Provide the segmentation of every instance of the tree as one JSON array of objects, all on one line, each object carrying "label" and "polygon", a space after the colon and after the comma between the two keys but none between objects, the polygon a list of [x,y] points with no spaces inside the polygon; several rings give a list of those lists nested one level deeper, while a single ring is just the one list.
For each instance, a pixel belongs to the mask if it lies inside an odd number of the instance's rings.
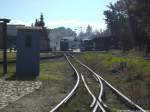
[{"label": "tree", "polygon": [[113,43],[116,48],[121,48],[123,50],[127,50],[131,49],[133,45],[133,41],[129,31],[128,28],[129,27],[128,20],[128,16],[127,11],[125,7],[125,2],[123,0],[119,0],[121,1],[118,1],[114,4],[110,3],[107,7],[109,8],[108,10],[104,11],[105,19],[107,26],[107,28],[111,31]]},{"label": "tree", "polygon": [[104,10],[105,19],[108,29],[112,30],[111,31],[111,33],[116,41],[118,46],[123,46],[120,48],[129,48],[129,49],[133,47],[133,46],[140,49],[138,50],[145,51],[146,53],[150,52],[150,12],[149,14],[150,6],[150,0],[119,0],[114,4],[110,4],[108,7],[109,9],[105,11]]},{"label": "tree", "polygon": [[93,33],[92,32],[92,28],[89,24],[86,29],[86,33],[89,34]]},{"label": "tree", "polygon": [[36,19],[35,22],[35,26],[42,27],[43,29],[45,25],[43,13],[41,13],[40,18],[40,20]]},{"label": "tree", "polygon": [[78,36],[78,37],[81,41],[83,39],[85,34],[84,33],[82,30],[81,31]]},{"label": "tree", "polygon": [[150,12],[149,14],[150,6],[150,1],[148,0],[134,0],[131,2],[130,0],[130,4],[128,3],[129,1],[127,1],[128,5],[128,9],[131,23],[133,31],[134,31],[136,43],[136,46],[138,46],[140,50],[145,50],[146,53],[150,52]]},{"label": "tree", "polygon": [[92,26],[88,25],[85,32],[82,31],[82,28],[78,36],[79,39],[82,40],[87,39],[91,39],[95,38],[95,34],[94,33],[96,32],[93,32]]},{"label": "tree", "polygon": [[[49,40],[50,41],[48,37],[49,31],[51,30],[48,30],[45,26],[44,17],[42,12],[39,19],[41,20],[36,19],[35,22],[34,26],[37,27],[41,27],[42,29],[41,33],[42,31],[41,42],[40,49],[43,50],[49,50],[49,42],[50,44]],[[32,24],[32,26],[33,26],[33,25]]]}]

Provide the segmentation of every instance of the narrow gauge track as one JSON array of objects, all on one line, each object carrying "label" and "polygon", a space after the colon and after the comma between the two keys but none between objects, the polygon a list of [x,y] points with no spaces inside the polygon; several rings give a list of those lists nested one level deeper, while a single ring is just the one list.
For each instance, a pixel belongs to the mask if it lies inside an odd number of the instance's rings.
[{"label": "narrow gauge track", "polygon": [[[88,69],[87,71],[87,68],[80,66],[82,67],[78,67],[78,69],[81,73],[81,78],[84,84],[84,85],[88,92],[91,96],[93,99],[93,100],[90,106],[92,111],[93,112],[97,112],[101,111],[102,112],[106,112],[107,110],[107,105],[103,103],[105,102],[102,101],[103,92],[104,88],[103,89],[103,84],[99,77],[91,72],[90,73]],[[77,64],[79,64],[78,62]],[[82,69],[83,67],[83,71]],[[75,61],[76,63],[76,60]],[[97,91],[98,90],[100,91]]]},{"label": "narrow gauge track", "polygon": [[68,62],[72,68],[75,72],[77,79],[75,86],[73,88],[69,94],[58,104],[49,112],[55,112],[56,111],[64,104],[73,96],[76,90],[79,85],[79,83],[80,79],[79,74],[75,67],[74,67],[70,61],[67,56],[65,56]]},{"label": "narrow gauge track", "polygon": [[110,84],[99,75],[96,73],[91,69],[76,58],[74,56],[70,55],[68,55],[72,57],[72,59],[73,59],[88,70],[90,72],[94,75],[93,76],[95,79],[99,84],[100,91],[98,96],[96,96],[91,92],[95,92],[90,90],[88,84],[85,82],[88,81],[84,79],[86,79],[82,74],[80,75],[69,59],[67,55],[65,55],[66,58],[69,63],[74,70],[76,74],[77,78],[76,84],[75,85],[71,92],[57,105],[49,112],[54,112],[58,110],[62,105],[69,101],[69,100],[75,93],[79,85],[80,80],[80,76],[82,80],[84,84],[84,85],[88,92],[91,96],[93,100],[90,106],[90,107],[94,108],[92,110],[92,112],[99,112],[99,111],[103,112],[107,112],[107,106],[103,103],[102,99],[103,89],[103,84],[104,84],[112,90],[116,95],[120,97],[120,99],[124,101],[130,108],[131,109],[135,111],[141,112],[145,112],[145,110],[136,104],[127,97],[124,95]]},{"label": "narrow gauge track", "polygon": [[93,99],[93,100],[90,106],[89,106],[92,110],[92,112],[97,112],[97,111],[99,108],[101,112],[106,112],[106,107],[107,107],[102,101],[103,85],[99,77],[95,76],[93,76],[93,80],[94,78],[97,85],[98,84],[100,90],[99,93],[98,97],[92,93],[92,91],[88,88],[90,88],[86,82],[85,77],[81,74],[79,74],[79,73],[73,65],[69,59],[67,55],[65,55],[66,58],[69,63],[75,72],[76,74],[77,80],[75,85],[71,92],[58,104],[49,112],[52,112],[59,111],[59,108],[63,106],[63,104],[67,103],[69,100],[75,93],[79,85],[80,80],[80,76],[82,80],[85,87],[90,95]]},{"label": "narrow gauge track", "polygon": [[99,75],[96,73],[90,68],[86,65],[84,64],[72,55],[69,55],[77,61],[75,62],[77,62],[81,65],[86,68],[92,73],[94,74],[94,76],[98,77],[99,81],[100,79],[101,81],[102,82],[108,87],[118,96],[119,96],[122,101],[124,101],[124,102],[127,106],[135,111],[142,112],[146,112],[144,109],[135,103],[123,94],[118,90],[115,88],[108,82]]},{"label": "narrow gauge track", "polygon": [[[91,102],[90,108],[92,112],[107,112],[107,108],[106,104],[104,104],[102,100],[103,90],[103,84],[99,77],[96,75],[92,73],[93,74],[88,74],[91,73],[86,69],[88,68],[83,68],[86,70],[81,70],[81,72],[79,68],[78,67],[78,72],[79,70],[81,74],[80,76],[83,82],[84,86],[87,90],[90,95],[93,99],[92,104]],[[97,86],[97,88],[91,87],[90,87],[91,83],[90,85],[91,81],[93,84],[91,85]],[[95,89],[99,90],[99,92],[97,91],[95,91]],[[85,73],[86,71],[89,72],[89,73]],[[84,73],[85,75],[82,74]],[[82,69],[82,66],[81,67]],[[91,91],[90,89],[91,88]]]},{"label": "narrow gauge track", "polygon": [[[101,86],[100,88],[101,88],[100,91],[98,98],[96,98],[96,96],[92,93],[87,84],[83,75],[81,73],[81,77],[86,88],[89,93],[93,99],[93,101],[90,106],[90,107],[94,107],[93,108],[92,112],[96,112],[98,110],[98,106],[102,112],[106,112],[106,110],[107,106],[104,104],[103,103],[101,97],[102,99],[103,85],[104,84],[100,83],[100,87]],[[102,84],[102,85],[101,85],[101,84]]]}]

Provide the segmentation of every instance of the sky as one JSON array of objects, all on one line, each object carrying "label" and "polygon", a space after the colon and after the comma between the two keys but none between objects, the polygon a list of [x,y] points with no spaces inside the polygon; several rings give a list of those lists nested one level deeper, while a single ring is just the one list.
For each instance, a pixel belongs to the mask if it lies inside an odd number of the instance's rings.
[{"label": "sky", "polygon": [[35,22],[36,17],[38,20],[42,11],[43,15],[44,13],[44,19],[47,27],[51,28],[55,28],[63,26],[65,27],[69,27],[73,29],[81,30],[81,26],[83,30],[84,29],[88,26],[86,25],[91,25],[93,28],[98,30],[102,28],[103,30],[104,28],[105,30],[106,26],[104,19],[103,11],[107,9],[106,5],[107,5],[111,2],[113,3],[117,1],[118,0],[1,0],[0,7],[0,18],[7,18],[11,19],[11,23],[16,24],[21,24],[30,25]]}]

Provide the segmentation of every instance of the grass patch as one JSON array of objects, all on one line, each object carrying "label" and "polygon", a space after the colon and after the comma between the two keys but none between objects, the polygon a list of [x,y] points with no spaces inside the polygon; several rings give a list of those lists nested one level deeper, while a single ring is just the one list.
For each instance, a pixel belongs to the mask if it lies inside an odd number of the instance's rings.
[{"label": "grass patch", "polygon": [[[17,65],[13,64],[8,64],[7,70],[8,72],[7,71],[7,76],[10,77],[15,74],[16,69],[15,66]],[[3,75],[3,66],[4,65],[0,64],[0,79]]]},{"label": "grass patch", "polygon": [[[40,63],[40,73],[38,77],[36,78],[39,80],[43,80],[41,81],[48,80],[54,80],[56,81],[67,80],[66,76],[69,75],[73,74],[72,73],[72,69],[71,71],[69,64],[65,61],[65,59],[60,60],[59,58],[58,60],[56,59],[52,60],[48,60],[42,61]],[[8,74],[7,72],[8,77],[9,77],[15,74],[16,70],[16,64],[8,64]],[[3,75],[3,66],[4,65],[0,64],[0,77],[4,76]]]},{"label": "grass patch", "polygon": [[87,92],[86,88],[84,87],[83,83],[80,83],[79,87],[74,95],[69,101],[66,105],[66,106],[63,107],[59,109],[59,112],[89,112],[91,111],[89,107],[91,103],[92,99]]},{"label": "grass patch", "polygon": [[[150,88],[150,61],[142,59],[142,58],[129,57],[125,57],[117,56],[107,53],[88,53],[80,56],[80,59],[83,61],[98,73],[103,73],[103,77],[126,95],[141,106],[145,108],[145,109],[149,109],[150,99],[150,92],[149,94]],[[122,72],[119,68],[120,68],[120,63],[122,62],[126,62],[127,64],[127,70],[126,72]],[[116,70],[114,73],[111,71]],[[117,53],[119,54],[118,51]]]},{"label": "grass patch", "polygon": [[68,64],[65,60],[50,60],[48,61],[41,61],[40,66],[40,74],[38,78],[36,79],[43,80],[48,80],[59,81],[66,80],[68,79],[64,76],[72,74],[72,70],[71,70],[69,65]]},{"label": "grass patch", "polygon": [[[63,53],[58,53],[60,52],[56,53],[58,52],[54,53],[56,52],[41,52],[40,55],[40,57],[48,57],[56,55],[63,55]],[[17,53],[15,52],[7,52],[7,57],[8,61],[15,60],[17,55]],[[0,61],[3,61],[3,53],[4,52],[0,51]]]},{"label": "grass patch", "polygon": [[[8,61],[10,61],[16,59],[16,52],[7,52],[7,57]],[[3,61],[3,53],[4,52],[0,51],[0,61]]]}]

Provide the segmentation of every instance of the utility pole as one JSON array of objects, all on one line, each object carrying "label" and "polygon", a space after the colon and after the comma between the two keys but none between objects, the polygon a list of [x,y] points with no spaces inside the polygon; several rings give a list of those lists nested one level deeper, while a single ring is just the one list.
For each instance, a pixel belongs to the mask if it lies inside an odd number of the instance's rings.
[{"label": "utility pole", "polygon": [[3,73],[4,75],[7,74],[7,23],[11,22],[10,21],[10,19],[0,19],[0,22],[2,22],[2,25],[3,29],[2,27],[3,31]]},{"label": "utility pole", "polygon": [[[78,47],[77,42],[78,40],[76,34],[75,36],[75,40],[74,38],[75,44],[75,49],[79,48]],[[77,30],[78,29],[74,29],[75,33]]]}]

